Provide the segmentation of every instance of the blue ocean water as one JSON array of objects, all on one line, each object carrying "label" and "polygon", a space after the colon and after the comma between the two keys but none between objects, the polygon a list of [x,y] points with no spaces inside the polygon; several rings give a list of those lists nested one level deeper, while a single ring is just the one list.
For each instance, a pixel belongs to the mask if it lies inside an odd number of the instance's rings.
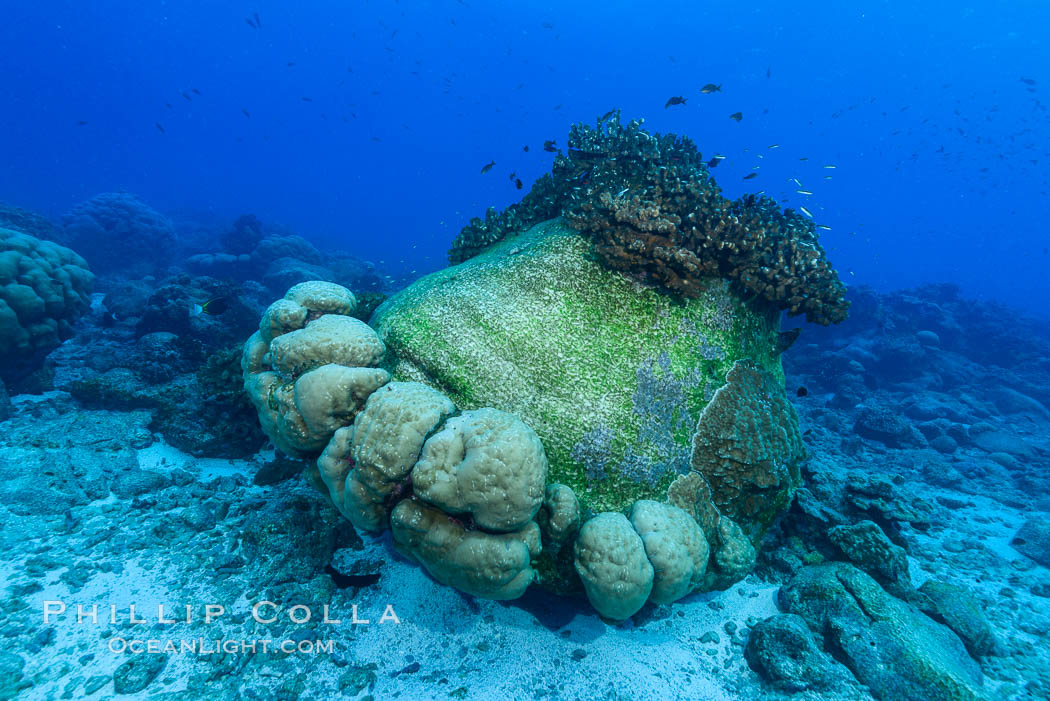
[{"label": "blue ocean water", "polygon": [[[1048,105],[1050,8],[1043,2],[971,3],[924,2],[703,4],[676,2],[501,3],[476,1],[404,2],[108,2],[3,3],[0,27],[2,198],[57,217],[92,194],[120,189],[134,192],[165,214],[226,221],[247,212],[406,273],[442,268],[448,244],[468,218],[521,197],[508,176],[514,172],[527,186],[550,167],[553,156],[540,148],[549,138],[564,146],[568,126],[620,107],[626,119],[644,118],[650,130],[690,135],[705,155],[726,155],[714,175],[729,197],[758,190],[810,210],[827,227],[822,240],[845,281],[889,289],[932,281],[957,283],[970,295],[993,298],[1042,316],[1047,295]],[[670,96],[684,96],[687,104],[664,109]],[[723,86],[719,93],[700,94],[707,82]]]}]

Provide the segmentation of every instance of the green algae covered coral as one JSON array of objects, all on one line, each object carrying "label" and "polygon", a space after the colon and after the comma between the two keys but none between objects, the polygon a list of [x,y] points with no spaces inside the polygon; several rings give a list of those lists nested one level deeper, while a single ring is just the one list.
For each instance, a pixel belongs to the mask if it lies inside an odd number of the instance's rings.
[{"label": "green algae covered coral", "polygon": [[780,378],[775,315],[757,313],[737,297],[724,281],[712,278],[696,298],[683,301],[638,284],[596,261],[593,244],[558,219],[540,225],[460,265],[427,276],[384,303],[372,318],[372,325],[391,353],[387,367],[396,379],[423,382],[443,392],[460,408],[495,407],[517,415],[541,436],[551,467],[552,481],[572,487],[584,508],[593,512],[625,510],[638,498],[662,499],[674,478],[690,470],[693,434],[701,412],[738,358],[752,358]]},{"label": "green algae covered coral", "polygon": [[[691,300],[679,301],[610,270],[594,259],[592,242],[553,220],[449,270],[426,277],[384,303],[372,320],[375,331],[351,318],[356,303],[350,292],[329,283],[302,283],[269,308],[241,356],[246,389],[257,409],[264,430],[281,450],[319,459],[307,475],[354,526],[375,532],[391,529],[395,547],[444,583],[474,595],[494,599],[516,599],[534,581],[555,592],[583,591],[598,612],[613,621],[628,618],[648,602],[667,604],[693,592],[728,586],[755,567],[754,544],[798,484],[798,424],[782,390],[775,315],[756,312],[717,278],[706,280],[703,292]],[[347,392],[344,374],[370,378]],[[758,418],[762,406],[774,407],[766,424]],[[728,430],[743,416],[743,432]]]},{"label": "green algae covered coral", "polygon": [[596,253],[605,264],[688,299],[701,294],[705,278],[715,276],[730,280],[741,295],[820,324],[838,323],[847,317],[846,291],[820,245],[813,222],[790,210],[781,211],[771,199],[751,195],[732,201],[722,196],[693,142],[686,137],[648,134],[639,119],[622,126],[618,111],[592,127],[576,123],[570,130],[568,154],[558,154],[551,174],[539,179],[525,199],[500,213],[490,209],[484,221],[473,219],[453,244],[449,260],[455,264],[543,220],[563,215],[568,223],[594,240]]},{"label": "green algae covered coral", "polygon": [[[755,544],[800,483],[799,464],[804,457],[797,418],[784,393],[776,310],[746,303],[728,282],[712,275],[703,279],[694,298],[676,298],[608,268],[596,255],[594,242],[557,219],[537,225],[457,266],[426,276],[384,303],[370,321],[390,353],[384,364],[396,380],[424,383],[444,393],[461,409],[492,406],[520,417],[542,440],[549,464],[547,492],[537,517],[545,546],[535,565],[541,585],[560,592],[585,590],[596,608],[611,619],[648,600],[666,602],[691,591],[725,587],[749,573],[755,564]],[[618,533],[630,526],[652,548],[624,580],[602,581],[626,555],[604,548],[618,538],[608,535],[606,525]],[[588,526],[599,515],[634,513],[640,503],[648,506],[628,523],[608,518]],[[655,558],[661,572],[679,572],[675,579],[643,576]],[[656,514],[655,503],[667,504],[673,515]],[[684,515],[692,517],[699,529],[682,527]]]}]

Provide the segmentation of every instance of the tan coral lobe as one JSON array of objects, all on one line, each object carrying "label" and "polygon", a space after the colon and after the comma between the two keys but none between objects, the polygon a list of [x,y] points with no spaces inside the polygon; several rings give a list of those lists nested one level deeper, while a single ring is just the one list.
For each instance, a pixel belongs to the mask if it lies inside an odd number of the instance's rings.
[{"label": "tan coral lobe", "polygon": [[516,417],[505,412],[487,408],[466,412],[447,421],[442,429],[427,440],[420,459],[412,473],[415,492],[422,499],[452,514],[469,514],[480,528],[500,532],[517,531],[534,517],[542,502],[547,471],[547,463],[542,444],[534,432]]},{"label": "tan coral lobe", "polygon": [[583,524],[575,546],[575,567],[583,583],[588,599],[593,607],[604,617],[618,621],[627,619],[643,607],[652,591],[655,571],[647,557],[642,539],[623,514],[608,512],[597,515]]},{"label": "tan coral lobe", "polygon": [[651,500],[640,500],[634,504],[629,517],[632,525],[642,540],[646,555],[654,569],[654,580],[650,601],[657,604],[669,604],[697,590],[703,582],[707,568],[709,553],[708,543],[697,522],[682,509]]},{"label": "tan coral lobe", "polygon": [[415,382],[391,382],[370,396],[363,411],[355,419],[349,453],[354,468],[346,478],[346,496],[341,509],[356,527],[371,531],[385,530],[388,510],[384,504],[392,492],[407,479],[417,462],[426,437],[456,410],[450,399],[431,388]]},{"label": "tan coral lobe", "polygon": [[515,599],[521,595],[536,576],[530,562],[540,551],[540,536],[538,526],[530,521],[519,531],[497,534],[469,530],[440,510],[412,498],[400,502],[391,514],[391,524],[395,545],[402,553],[420,562],[434,578],[442,583],[478,597],[499,600]]}]

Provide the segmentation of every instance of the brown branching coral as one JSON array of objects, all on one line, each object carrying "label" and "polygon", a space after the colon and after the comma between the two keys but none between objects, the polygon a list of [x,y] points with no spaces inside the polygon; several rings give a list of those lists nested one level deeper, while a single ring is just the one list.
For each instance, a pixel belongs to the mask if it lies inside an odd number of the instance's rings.
[{"label": "brown branching coral", "polygon": [[493,244],[502,240],[510,233],[524,231],[541,222],[559,216],[567,193],[567,188],[549,173],[538,180],[521,202],[511,205],[499,213],[493,206],[488,209],[483,220],[477,217],[472,218],[467,226],[462,229],[449,252],[449,262],[454,265],[470,259]]},{"label": "brown branching coral", "polygon": [[789,209],[783,211],[769,198],[750,195],[731,201],[722,196],[691,139],[672,134],[655,136],[643,130],[639,119],[622,126],[617,112],[592,127],[576,123],[570,130],[568,155],[558,154],[551,175],[543,177],[521,203],[498,214],[491,209],[484,222],[474,219],[455,242],[449,258],[458,263],[510,234],[561,213],[572,226],[594,239],[597,253],[606,265],[686,297],[698,296],[708,278],[719,277],[732,281],[745,297],[766,302],[793,315],[805,314],[809,321],[827,325],[846,319],[845,289],[821,248],[813,223]]}]

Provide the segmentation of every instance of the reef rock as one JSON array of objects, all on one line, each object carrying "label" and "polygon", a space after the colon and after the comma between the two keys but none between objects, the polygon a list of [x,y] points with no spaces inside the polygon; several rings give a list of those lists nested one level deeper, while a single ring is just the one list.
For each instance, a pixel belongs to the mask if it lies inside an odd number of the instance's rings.
[{"label": "reef rock", "polygon": [[779,690],[786,692],[814,692],[835,690],[837,698],[863,698],[850,674],[829,655],[820,649],[813,635],[802,618],[793,614],[779,614],[760,622],[753,627],[745,649],[745,655],[750,667]]},{"label": "reef rock", "polygon": [[1018,531],[1012,540],[1011,545],[1021,553],[1046,567],[1050,567],[1050,520],[1039,517],[1032,517],[1027,520]]},{"label": "reef rock", "polygon": [[933,701],[955,701],[985,698],[981,670],[953,631],[884,591],[874,579],[847,563],[805,567],[779,592],[779,604],[784,611],[799,615],[822,643],[823,648],[848,668],[856,679],[868,687],[874,697],[881,700],[926,699]]},{"label": "reef rock", "polygon": [[898,595],[905,595],[911,588],[909,565],[906,552],[903,548],[891,542],[881,528],[874,522],[866,520],[856,524],[837,526],[828,531],[829,540],[855,565],[872,576],[891,592]]},{"label": "reef rock", "polygon": [[920,595],[918,604],[923,611],[932,618],[948,626],[960,637],[973,656],[993,655],[998,646],[993,630],[983,611],[982,604],[972,592],[958,585],[928,579],[919,590]]}]

